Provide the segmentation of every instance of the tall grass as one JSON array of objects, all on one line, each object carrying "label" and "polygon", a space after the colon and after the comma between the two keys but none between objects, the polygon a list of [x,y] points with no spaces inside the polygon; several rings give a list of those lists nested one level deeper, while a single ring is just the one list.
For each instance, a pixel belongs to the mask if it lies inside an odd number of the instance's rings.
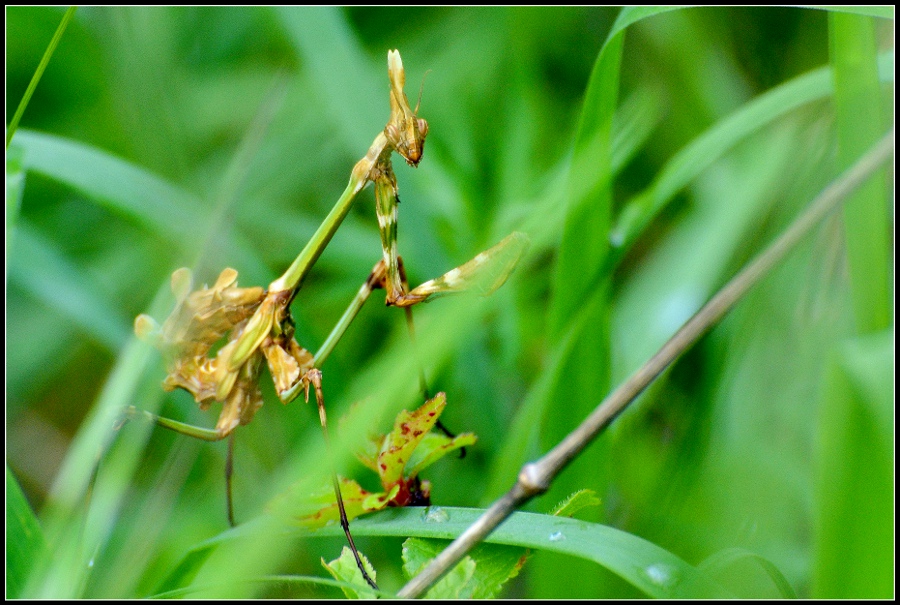
[{"label": "tall grass", "polygon": [[[138,598],[178,588],[190,596],[339,596],[337,589],[297,576],[326,576],[318,561],[337,558],[343,538],[302,536],[267,515],[299,488],[328,477],[315,411],[298,401],[284,409],[270,389],[255,422],[237,432],[235,490],[238,529],[227,534],[223,472],[226,449],[134,423],[112,433],[116,410],[129,404],[205,427],[215,422],[184,393],[163,394],[159,355],[131,337],[131,320],[144,311],[162,319],[172,307],[168,275],[185,265],[209,283],[226,266],[237,268],[241,285],[266,285],[290,263],[342,191],[350,170],[388,118],[386,50],[401,49],[410,98],[425,75],[421,111],[431,127],[419,169],[396,166],[401,195],[399,246],[414,284],[439,275],[517,228],[529,232],[533,248],[510,281],[490,298],[449,297],[415,310],[422,356],[413,357],[401,312],[373,303],[366,307],[323,368],[326,400],[333,425],[358,401],[341,432],[348,443],[377,424],[386,432],[397,409],[416,405],[417,363],[423,363],[433,391],[447,391],[446,425],[480,437],[465,459],[448,459],[429,469],[435,503],[445,507],[484,506],[510,486],[520,465],[549,449],[751,257],[778,234],[824,186],[890,128],[893,102],[892,10],[859,10],[855,15],[789,8],[631,9],[337,9],[79,8],[30,100],[7,154],[7,499],[8,537],[8,596]],[[534,544],[513,529],[511,541],[534,549],[503,595],[530,597],[702,596],[704,581],[743,597],[888,597],[892,595],[893,334],[891,174],[883,174],[824,225],[652,387],[528,511],[544,513],[578,488],[595,489],[603,504],[577,516],[623,531],[621,548],[579,559],[559,544]],[[312,350],[321,343],[381,253],[371,194],[366,191],[319,261],[293,305],[300,342]],[[57,8],[7,9],[7,116],[18,104],[65,11]],[[401,587],[400,545],[390,511],[359,522],[358,546],[374,562],[382,589]],[[630,572],[614,565],[642,553],[674,562]],[[341,472],[366,482],[362,468],[345,452]],[[88,507],[85,496],[99,452],[107,446]],[[704,579],[679,588],[672,568]],[[602,526],[596,542],[605,547],[620,535]],[[408,529],[417,512],[396,517]]]}]

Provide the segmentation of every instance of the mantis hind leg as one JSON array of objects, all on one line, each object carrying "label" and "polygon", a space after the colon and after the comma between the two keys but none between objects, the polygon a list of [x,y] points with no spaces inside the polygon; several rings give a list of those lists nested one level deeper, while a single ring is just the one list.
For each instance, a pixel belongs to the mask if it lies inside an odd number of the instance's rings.
[{"label": "mantis hind leg", "polygon": [[234,518],[232,479],[233,475],[233,457],[234,451],[235,433],[233,432],[229,435],[225,471],[226,499],[228,523],[232,527],[236,526]]},{"label": "mantis hind leg", "polygon": [[229,437],[226,460],[225,475],[227,516],[230,527],[235,527],[232,486],[234,439],[234,429],[229,430],[204,428],[159,416],[132,406],[128,406],[123,411],[121,416],[116,424],[115,429],[119,429],[128,421],[137,418],[152,422],[161,427],[183,435],[211,442],[219,441]]},{"label": "mantis hind leg", "polygon": [[212,429],[204,428],[159,416],[132,406],[127,406],[123,411],[121,416],[117,423],[116,429],[121,428],[126,422],[138,418],[153,422],[159,426],[180,434],[206,441],[214,442],[219,441],[229,436],[234,430]]},{"label": "mantis hind leg", "polygon": [[367,583],[378,591],[378,587],[366,571],[350,531],[349,524],[341,493],[339,480],[335,468],[334,457],[327,428],[327,419],[324,404],[324,398],[322,388],[322,372],[318,369],[314,368],[307,373],[304,382],[308,385],[313,387],[327,454],[332,466],[332,479],[340,516],[340,522],[358,567]]}]

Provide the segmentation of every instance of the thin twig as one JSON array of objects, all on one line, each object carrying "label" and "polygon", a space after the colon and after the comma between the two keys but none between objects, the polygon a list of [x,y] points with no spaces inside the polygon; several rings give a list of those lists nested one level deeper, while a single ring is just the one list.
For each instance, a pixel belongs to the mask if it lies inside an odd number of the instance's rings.
[{"label": "thin twig", "polygon": [[490,507],[481,517],[455,540],[420,573],[398,592],[399,597],[414,598],[420,595],[438,580],[514,511],[532,498],[546,491],[557,474],[571,461],[635,399],[648,385],[731,309],[751,287],[757,283],[820,221],[838,206],[893,154],[893,129],[852,167],[823,191],[780,237],[743,269],[673,335],[650,360],[603,400],[581,424],[540,460],[525,465],[520,472],[516,484]]}]

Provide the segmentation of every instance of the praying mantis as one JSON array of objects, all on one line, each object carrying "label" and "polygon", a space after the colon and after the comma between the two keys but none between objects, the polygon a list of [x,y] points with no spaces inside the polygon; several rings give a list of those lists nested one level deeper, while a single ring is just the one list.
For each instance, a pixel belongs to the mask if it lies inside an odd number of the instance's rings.
[{"label": "praying mantis", "polygon": [[[390,118],[385,128],[375,138],[366,155],[353,167],[348,185],[331,211],[289,268],[266,288],[237,286],[238,271],[226,267],[211,287],[193,288],[191,271],[183,267],[172,274],[172,287],[177,306],[162,325],[143,313],[135,319],[135,333],[160,349],[166,360],[168,375],[162,384],[166,390],[185,389],[205,411],[215,402],[223,406],[214,429],[191,425],[128,407],[123,419],[142,417],[182,434],[208,441],[229,440],[226,480],[229,524],[234,525],[231,485],[234,431],[250,422],[264,401],[259,387],[263,363],[269,368],[279,400],[285,405],[303,393],[307,401],[313,389],[326,447],[331,458],[320,367],[375,288],[386,290],[386,305],[405,308],[411,329],[410,307],[442,295],[472,290],[488,295],[503,284],[518,263],[528,244],[527,236],[516,231],[467,262],[413,289],[408,287],[397,247],[398,189],[390,158],[395,151],[411,166],[419,165],[429,124],[410,105],[404,92],[405,74],[399,51],[388,51],[388,73],[390,81]],[[373,185],[383,254],[317,353],[313,354],[297,343],[290,306],[303,282],[347,214],[355,198],[371,181]],[[364,568],[352,539],[336,473],[332,475],[341,524],[357,563],[369,585],[376,587]],[[224,342],[214,356],[212,348]]]}]

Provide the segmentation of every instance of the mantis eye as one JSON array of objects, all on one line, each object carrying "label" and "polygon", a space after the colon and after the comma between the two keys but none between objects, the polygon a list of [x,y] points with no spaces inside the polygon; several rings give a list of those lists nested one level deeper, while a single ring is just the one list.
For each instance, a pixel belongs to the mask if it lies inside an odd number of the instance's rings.
[{"label": "mantis eye", "polygon": [[426,119],[419,118],[417,121],[417,127],[420,134],[423,139],[426,136],[428,131],[428,125]]},{"label": "mantis eye", "polygon": [[400,134],[398,129],[393,123],[388,123],[385,128],[385,134],[390,142],[396,146],[397,146],[400,140]]}]

